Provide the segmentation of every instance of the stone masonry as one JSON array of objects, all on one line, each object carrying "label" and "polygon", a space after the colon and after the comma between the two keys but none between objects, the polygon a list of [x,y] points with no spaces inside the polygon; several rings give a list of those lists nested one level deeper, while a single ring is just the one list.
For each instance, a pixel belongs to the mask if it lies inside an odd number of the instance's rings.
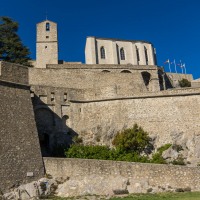
[{"label": "stone masonry", "polygon": [[28,84],[28,68],[18,65],[4,62],[0,62],[0,128],[0,190],[2,193],[13,187],[15,187],[22,183],[30,182],[30,181],[38,179],[44,175],[44,170],[42,158],[40,149],[39,144],[38,135],[34,118],[34,114],[30,94],[30,87]]},{"label": "stone masonry", "polygon": [[59,185],[56,192],[58,196],[66,197],[84,195],[114,195],[134,193],[146,193],[181,191],[200,191],[200,169],[197,167],[194,168],[182,166],[173,166],[154,164],[137,163],[113,161],[81,159],[67,159],[45,158],[44,161],[47,173],[55,177],[62,177],[66,180],[63,184]]}]

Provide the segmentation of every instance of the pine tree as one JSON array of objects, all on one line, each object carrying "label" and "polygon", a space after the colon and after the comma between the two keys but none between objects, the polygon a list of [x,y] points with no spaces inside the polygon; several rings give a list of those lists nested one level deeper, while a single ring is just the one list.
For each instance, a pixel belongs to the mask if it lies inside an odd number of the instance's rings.
[{"label": "pine tree", "polygon": [[7,17],[0,17],[0,60],[6,61],[9,62],[16,63],[28,66],[31,66],[29,62],[28,62],[30,59],[29,55],[30,55],[29,49],[25,46],[22,43],[20,38],[17,33],[18,29],[18,23],[12,20],[11,18]]}]

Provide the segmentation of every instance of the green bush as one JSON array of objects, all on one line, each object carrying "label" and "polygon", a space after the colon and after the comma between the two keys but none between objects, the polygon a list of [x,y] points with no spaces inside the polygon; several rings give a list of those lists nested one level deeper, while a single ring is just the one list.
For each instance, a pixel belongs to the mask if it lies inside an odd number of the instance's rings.
[{"label": "green bush", "polygon": [[159,153],[161,152],[156,152],[158,153],[153,154],[151,161],[151,163],[164,164],[166,164],[166,162],[164,158],[163,159],[162,154]]},{"label": "green bush", "polygon": [[183,79],[179,81],[180,88],[181,87],[191,87],[191,82],[184,78]]},{"label": "green bush", "polygon": [[168,143],[164,145],[160,147],[159,147],[157,151],[162,154],[162,153],[168,149],[173,145]]},{"label": "green bush", "polygon": [[180,154],[177,159],[173,160],[171,163],[174,165],[186,165],[186,162],[185,164],[184,159],[182,155]]},{"label": "green bush", "polygon": [[131,128],[127,129],[117,133],[112,143],[113,144],[115,148],[110,148],[106,146],[102,146],[82,145],[78,142],[76,142],[67,150],[65,152],[66,157],[71,158],[95,159],[109,160],[124,161],[132,162],[155,163],[166,163],[162,156],[162,153],[172,145],[168,144],[164,145],[158,149],[158,152],[153,155],[152,159],[149,159],[145,152],[146,149],[151,149],[151,151],[153,146],[151,143],[151,138],[149,137],[147,132],[146,132],[140,127],[136,124]]},{"label": "green bush", "polygon": [[115,137],[113,141],[113,146],[114,144],[115,148],[110,148],[106,146],[102,146],[96,145],[98,146],[86,145],[81,145],[78,139],[78,143],[76,137],[74,143],[67,151],[66,149],[65,153],[66,157],[71,158],[97,159],[108,160],[126,161],[135,162],[149,162],[149,160],[147,156],[141,155],[140,154],[147,148],[151,146],[150,141],[151,140],[147,133],[140,127],[136,124],[132,127],[134,128],[127,129],[118,133]]},{"label": "green bush", "polygon": [[77,144],[73,144],[65,153],[66,157],[71,158],[76,158],[93,159],[97,159],[108,160],[110,156],[110,151],[109,147],[105,146],[97,146],[87,145],[85,146]]},{"label": "green bush", "polygon": [[151,146],[151,142],[150,144],[151,139],[148,135],[147,131],[146,133],[140,126],[139,128],[137,124],[136,123],[133,127],[133,128],[126,129],[122,131],[117,133],[112,143],[116,148],[121,150],[123,152],[137,152],[138,154],[142,153],[145,149]]},{"label": "green bush", "polygon": [[109,147],[105,146],[98,146],[86,145],[86,146],[74,144],[65,152],[66,157],[71,158],[75,158],[92,159],[111,160],[121,161],[136,162],[149,162],[149,160],[147,156],[141,156],[140,154],[132,152],[126,153],[127,152],[122,152],[116,149],[110,149]]},{"label": "green bush", "polygon": [[170,147],[173,145],[170,144],[166,144],[157,149],[157,152],[154,154],[153,155],[151,161],[151,163],[164,164],[166,164],[166,162],[164,158],[162,157],[162,153]]}]

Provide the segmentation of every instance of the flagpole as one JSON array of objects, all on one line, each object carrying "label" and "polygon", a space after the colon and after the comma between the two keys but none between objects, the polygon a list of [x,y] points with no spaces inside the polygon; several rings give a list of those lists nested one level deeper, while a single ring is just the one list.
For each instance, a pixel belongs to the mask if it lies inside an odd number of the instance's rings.
[{"label": "flagpole", "polygon": [[169,61],[169,68],[171,74],[171,71],[170,60]]},{"label": "flagpole", "polygon": [[186,75],[186,66],[184,62],[184,65],[185,73]]},{"label": "flagpole", "polygon": [[180,61],[182,73],[183,75],[183,68],[181,60]]},{"label": "flagpole", "polygon": [[174,59],[175,71],[177,74],[177,71],[175,59]]}]

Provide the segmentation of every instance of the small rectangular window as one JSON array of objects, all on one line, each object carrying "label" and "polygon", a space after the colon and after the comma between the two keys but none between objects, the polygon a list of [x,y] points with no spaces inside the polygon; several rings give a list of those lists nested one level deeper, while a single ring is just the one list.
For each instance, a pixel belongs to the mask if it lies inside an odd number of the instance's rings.
[{"label": "small rectangular window", "polygon": [[102,46],[100,49],[101,59],[105,59],[106,55],[105,54],[105,48]]},{"label": "small rectangular window", "polygon": [[67,93],[64,93],[64,101],[67,101]]},{"label": "small rectangular window", "polygon": [[48,23],[46,23],[46,31],[50,31],[50,24]]},{"label": "small rectangular window", "polygon": [[139,49],[136,47],[136,51],[137,59],[138,63],[140,60]]},{"label": "small rectangular window", "polygon": [[54,101],[55,99],[55,93],[53,92],[51,92],[51,101]]},{"label": "small rectangular window", "polygon": [[148,65],[148,54],[147,49],[148,48],[144,47],[145,53],[146,64]]}]

